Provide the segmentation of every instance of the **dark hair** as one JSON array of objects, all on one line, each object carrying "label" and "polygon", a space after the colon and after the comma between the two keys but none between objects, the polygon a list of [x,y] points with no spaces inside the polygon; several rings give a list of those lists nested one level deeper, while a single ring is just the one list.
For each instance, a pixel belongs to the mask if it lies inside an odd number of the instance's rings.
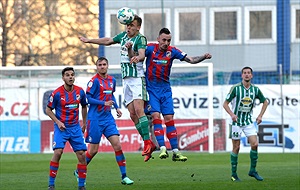
[{"label": "dark hair", "polygon": [[245,69],[250,69],[252,74],[253,71],[252,68],[248,66],[245,67],[241,70],[242,74]]},{"label": "dark hair", "polygon": [[141,17],[139,17],[136,13],[134,16],[134,20],[138,21],[137,22],[137,25],[140,26],[142,25],[142,21]]},{"label": "dark hair", "polygon": [[103,57],[99,57],[96,62],[96,64],[101,61],[105,60],[107,63],[108,65],[108,59],[107,58],[102,56]]},{"label": "dark hair", "polygon": [[62,75],[63,77],[66,71],[70,71],[70,70],[74,72],[75,74],[74,68],[72,67],[67,67],[62,70]]},{"label": "dark hair", "polygon": [[163,28],[159,31],[159,35],[164,34],[162,33],[167,34],[171,34],[171,33],[168,28]]}]

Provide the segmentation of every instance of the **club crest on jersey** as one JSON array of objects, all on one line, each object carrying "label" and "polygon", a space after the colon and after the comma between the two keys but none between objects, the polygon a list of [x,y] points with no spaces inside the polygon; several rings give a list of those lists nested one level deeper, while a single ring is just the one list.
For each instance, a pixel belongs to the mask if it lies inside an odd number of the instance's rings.
[{"label": "club crest on jersey", "polygon": [[88,83],[88,87],[91,88],[93,84],[93,82],[91,81]]},{"label": "club crest on jersey", "polygon": [[167,51],[166,53],[166,57],[171,57],[171,51]]},{"label": "club crest on jersey", "polygon": [[49,100],[52,104],[53,100],[53,96],[50,96]]},{"label": "club crest on jersey", "polygon": [[80,94],[77,94],[76,96],[76,100],[80,100],[81,97]]}]

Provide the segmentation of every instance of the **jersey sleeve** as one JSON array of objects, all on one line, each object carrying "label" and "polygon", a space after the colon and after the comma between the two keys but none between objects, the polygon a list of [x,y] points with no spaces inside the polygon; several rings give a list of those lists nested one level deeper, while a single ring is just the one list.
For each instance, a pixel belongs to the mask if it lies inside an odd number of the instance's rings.
[{"label": "jersey sleeve", "polygon": [[226,101],[231,102],[232,100],[235,96],[236,92],[235,93],[236,89],[234,85],[233,88],[232,86],[229,92],[226,97]]},{"label": "jersey sleeve", "polygon": [[83,107],[87,105],[88,104],[86,94],[82,88],[80,91],[81,96],[81,100],[80,103],[82,107],[83,105]]},{"label": "jersey sleeve", "polygon": [[126,33],[127,32],[123,32],[121,33],[120,33],[116,35],[113,37],[113,41],[116,43],[121,43],[121,39],[123,38]]},{"label": "jersey sleeve", "polygon": [[87,86],[86,95],[87,98],[86,98],[88,102],[88,104],[105,105],[105,101],[103,101],[95,99],[93,95],[95,94],[98,89],[98,85],[96,85],[100,83],[96,80],[98,79],[91,79],[88,84]]},{"label": "jersey sleeve", "polygon": [[175,47],[173,47],[172,50],[174,58],[175,59],[180,59],[178,60],[183,61],[184,59],[187,55],[185,52],[183,52],[177,48]]},{"label": "jersey sleeve", "polygon": [[262,92],[258,87],[257,90],[258,90],[257,97],[260,101],[260,103],[263,103],[266,99]]},{"label": "jersey sleeve", "polygon": [[147,40],[145,36],[140,36],[140,39],[139,37],[138,41],[136,48],[136,52],[137,51],[140,49],[146,49],[147,45]]},{"label": "jersey sleeve", "polygon": [[51,109],[55,109],[57,102],[57,93],[54,93],[54,90],[50,95],[48,99],[48,102],[47,107],[49,107]]}]

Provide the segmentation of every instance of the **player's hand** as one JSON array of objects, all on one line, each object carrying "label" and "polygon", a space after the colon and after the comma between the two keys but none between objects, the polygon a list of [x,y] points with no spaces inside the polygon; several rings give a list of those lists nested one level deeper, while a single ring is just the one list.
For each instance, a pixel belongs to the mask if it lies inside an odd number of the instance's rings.
[{"label": "player's hand", "polygon": [[234,114],[232,116],[231,114],[232,121],[237,122],[238,117]]},{"label": "player's hand", "polygon": [[82,42],[87,43],[89,39],[82,36],[77,37],[82,41]]},{"label": "player's hand", "polygon": [[117,110],[116,108],[117,116],[119,119],[122,115],[122,113],[120,109],[118,108]]},{"label": "player's hand", "polygon": [[133,63],[135,63],[135,64],[139,62],[139,60],[138,56],[135,56],[131,58],[130,61],[131,65]]},{"label": "player's hand", "polygon": [[59,122],[57,124],[59,129],[62,131],[64,131],[66,128],[64,124],[65,123]]},{"label": "player's hand", "polygon": [[127,49],[131,49],[133,45],[133,42],[129,41],[128,40],[125,44],[125,46]]},{"label": "player's hand", "polygon": [[112,100],[107,101],[105,102],[105,106],[107,106],[111,107],[114,103],[114,101]]},{"label": "player's hand", "polygon": [[205,59],[211,59],[212,57],[212,55],[208,53],[205,53],[204,55]]},{"label": "player's hand", "polygon": [[262,117],[258,116],[256,119],[257,124],[259,125],[262,121]]}]

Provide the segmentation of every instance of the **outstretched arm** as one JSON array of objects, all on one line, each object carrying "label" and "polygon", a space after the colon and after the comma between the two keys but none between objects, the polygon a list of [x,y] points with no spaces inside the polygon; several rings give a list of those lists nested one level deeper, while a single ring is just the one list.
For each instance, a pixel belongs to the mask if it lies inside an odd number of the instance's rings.
[{"label": "outstretched arm", "polygon": [[184,58],[184,62],[185,61],[192,64],[196,64],[203,61],[203,60],[207,59],[211,59],[212,55],[208,53],[205,53],[205,54],[201,56],[197,56],[193,57],[187,56]]},{"label": "outstretched arm", "polygon": [[104,45],[109,46],[107,45],[115,44],[115,43],[112,38],[106,37],[101,38],[93,39],[86,38],[82,36],[79,36],[79,38],[82,42],[87,43],[97,44],[100,45]]}]

